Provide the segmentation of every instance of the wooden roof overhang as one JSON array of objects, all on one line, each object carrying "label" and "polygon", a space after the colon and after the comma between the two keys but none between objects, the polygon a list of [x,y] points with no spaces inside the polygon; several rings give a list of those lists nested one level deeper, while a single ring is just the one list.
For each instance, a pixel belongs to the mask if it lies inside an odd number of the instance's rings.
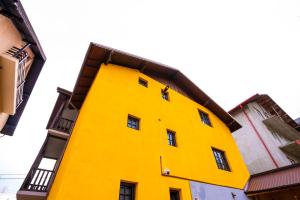
[{"label": "wooden roof overhang", "polygon": [[143,73],[148,74],[155,74],[166,79],[170,80],[180,87],[189,98],[202,105],[209,109],[217,116],[227,125],[231,132],[241,128],[241,125],[229,114],[224,110],[215,102],[183,74],[178,70],[162,64],[146,59],[124,52],[118,50],[94,43],[90,43],[74,88],[70,100],[71,103],[79,109],[80,109],[82,105],[94,79],[102,63],[109,63],[119,65],[121,66],[139,70]]},{"label": "wooden roof overhang", "polygon": [[40,73],[46,60],[46,57],[41,46],[37,37],[33,29],[20,0],[13,0],[15,1],[7,0],[0,0],[0,14],[5,16],[9,18],[13,23],[20,33],[23,40],[29,43],[31,49],[35,55],[35,57],[27,76],[24,86],[23,93],[23,101],[21,105],[17,109],[15,115],[9,116],[8,120],[5,125],[1,131],[2,134],[13,136],[15,130],[24,110],[32,91]]},{"label": "wooden roof overhang", "polygon": [[272,115],[275,115],[281,118],[284,122],[288,124],[299,132],[300,130],[300,125],[287,114],[271,97],[266,94],[255,94],[240,104],[229,111],[230,114],[232,114],[241,108],[240,107],[240,106],[244,106],[252,102],[256,102],[263,107],[266,111]]}]

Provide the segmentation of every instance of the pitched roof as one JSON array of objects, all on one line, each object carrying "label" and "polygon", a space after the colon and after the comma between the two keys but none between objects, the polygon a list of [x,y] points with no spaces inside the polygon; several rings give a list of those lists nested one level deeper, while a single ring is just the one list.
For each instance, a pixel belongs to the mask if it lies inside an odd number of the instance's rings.
[{"label": "pitched roof", "polygon": [[238,105],[229,111],[228,111],[232,116],[236,111],[240,110],[240,106],[244,106],[252,102],[256,102],[260,105],[267,111],[272,115],[279,115],[281,119],[282,119],[288,124],[292,127],[296,129],[298,131],[300,131],[300,125],[287,114],[271,97],[266,94],[255,94]]},{"label": "pitched roof", "polygon": [[290,165],[285,167],[279,168],[261,173],[257,174],[251,176],[249,181],[247,185],[246,186],[245,191],[248,195],[260,193],[268,191],[271,191],[280,189],[292,187],[300,185],[300,164],[298,163],[299,164]]},{"label": "pitched roof", "polygon": [[242,126],[234,119],[214,101],[183,74],[178,70],[162,64],[124,52],[101,45],[93,43],[90,43],[89,47],[84,60],[71,97],[70,102],[78,108],[80,108],[97,73],[102,63],[110,63],[130,68],[139,70],[146,74],[155,74],[169,80],[173,82],[178,86],[193,100],[209,109],[225,123],[229,128],[232,132],[240,128]]}]

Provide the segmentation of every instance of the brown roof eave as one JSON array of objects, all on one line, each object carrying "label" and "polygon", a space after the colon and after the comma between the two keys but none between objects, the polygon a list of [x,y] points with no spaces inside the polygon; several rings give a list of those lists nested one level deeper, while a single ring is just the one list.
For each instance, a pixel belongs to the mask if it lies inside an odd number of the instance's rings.
[{"label": "brown roof eave", "polygon": [[247,99],[230,110],[227,112],[231,114],[238,110],[240,110],[240,106],[242,105],[243,106],[247,105],[247,104],[256,100],[259,98],[259,94],[256,94],[252,96]]},{"label": "brown roof eave", "polygon": [[182,73],[178,70],[177,76],[179,80],[185,80],[186,84],[186,88],[190,90],[192,94],[195,99],[194,100],[205,107],[209,109],[227,125],[231,132],[233,132],[237,130],[242,127],[235,119],[220,106],[211,98],[196,85]]},{"label": "brown roof eave", "polygon": [[[224,110],[215,102],[199,88],[182,73],[178,70],[160,63],[159,63],[146,59],[124,52],[108,47],[94,43],[90,43],[86,54],[79,74],[73,90],[73,93],[70,99],[79,109],[88,91],[87,90],[85,95],[81,93],[81,96],[84,95],[81,103],[78,99],[74,101],[78,95],[76,94],[79,87],[81,87],[83,83],[83,76],[84,68],[88,67],[92,67],[98,69],[94,73],[96,74],[100,67],[101,63],[110,63],[143,71],[155,72],[165,77],[169,77],[182,86],[193,99],[200,104],[208,108],[226,124],[230,130],[232,132],[242,127],[233,117]],[[93,66],[90,66],[92,62]]]},{"label": "brown roof eave", "polygon": [[3,134],[12,136],[16,128],[24,110],[39,75],[41,71],[46,60],[46,57],[44,53],[37,37],[26,14],[22,5],[20,1],[18,0],[13,1],[9,0],[0,0],[2,9],[0,10],[0,14],[2,14],[10,19],[21,34],[23,40],[28,42],[32,45],[30,47],[34,53],[35,57],[32,64],[29,72],[27,75],[23,91],[23,101],[21,105],[17,109],[15,114],[10,116],[9,117],[5,125],[1,131]]},{"label": "brown roof eave", "polygon": [[93,44],[91,43],[90,43],[87,51],[85,55],[84,60],[80,69],[79,73],[77,77],[76,82],[74,86],[73,91],[70,98],[70,100],[71,102],[74,95],[74,93],[79,86],[79,80],[81,75],[82,75],[85,64],[85,63],[90,52]]},{"label": "brown roof eave", "polygon": [[37,37],[33,28],[28,18],[22,5],[19,0],[15,1],[18,2],[17,5],[19,11],[22,18],[23,19],[28,32],[30,32],[30,36],[33,38],[35,45],[37,49],[35,52],[35,54],[39,55],[39,58],[40,56],[42,60],[46,61],[46,56],[41,46],[40,42]]},{"label": "brown roof eave", "polygon": [[247,196],[251,196],[260,195],[266,193],[276,192],[282,190],[289,189],[300,186],[300,183],[296,183],[296,184],[287,185],[273,188],[272,189],[268,189],[256,191],[250,191],[252,192],[245,191],[245,194],[247,194]]},{"label": "brown roof eave", "polygon": [[9,12],[9,16],[8,17],[12,19],[12,21],[16,27],[20,32],[25,40],[32,44],[31,47],[36,57],[38,57],[44,62],[46,61],[46,57],[44,52],[37,37],[33,28],[25,11],[20,1],[20,0],[11,1],[9,0],[2,0],[2,1],[4,5],[4,9]]},{"label": "brown roof eave", "polygon": [[266,109],[268,110],[271,107],[277,107],[278,109],[282,114],[280,114],[280,116],[285,122],[298,131],[300,131],[300,126],[276,103],[271,97],[266,94],[255,94],[241,103],[239,104],[228,112],[228,113],[233,114],[237,111],[241,109],[240,105],[241,106],[245,106],[250,103],[255,101],[256,102]]}]

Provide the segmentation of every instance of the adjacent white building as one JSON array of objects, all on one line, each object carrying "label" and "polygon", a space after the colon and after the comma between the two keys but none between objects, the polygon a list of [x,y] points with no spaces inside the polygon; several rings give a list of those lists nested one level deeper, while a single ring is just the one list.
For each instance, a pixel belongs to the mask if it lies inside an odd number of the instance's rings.
[{"label": "adjacent white building", "polygon": [[297,123],[267,95],[256,94],[229,111],[229,112],[242,126],[242,128],[234,132],[233,135],[242,154],[245,162],[251,174],[255,174],[273,169],[278,168],[300,162],[300,125]]}]

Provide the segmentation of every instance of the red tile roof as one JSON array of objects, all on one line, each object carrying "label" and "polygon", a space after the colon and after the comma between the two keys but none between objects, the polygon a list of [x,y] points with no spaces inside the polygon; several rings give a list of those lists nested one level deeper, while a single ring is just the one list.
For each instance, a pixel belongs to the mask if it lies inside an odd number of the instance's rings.
[{"label": "red tile roof", "polygon": [[263,192],[273,190],[279,189],[296,186],[300,185],[300,164],[296,164],[292,165],[276,169],[258,174],[252,175],[245,189],[245,190],[247,194]]}]

